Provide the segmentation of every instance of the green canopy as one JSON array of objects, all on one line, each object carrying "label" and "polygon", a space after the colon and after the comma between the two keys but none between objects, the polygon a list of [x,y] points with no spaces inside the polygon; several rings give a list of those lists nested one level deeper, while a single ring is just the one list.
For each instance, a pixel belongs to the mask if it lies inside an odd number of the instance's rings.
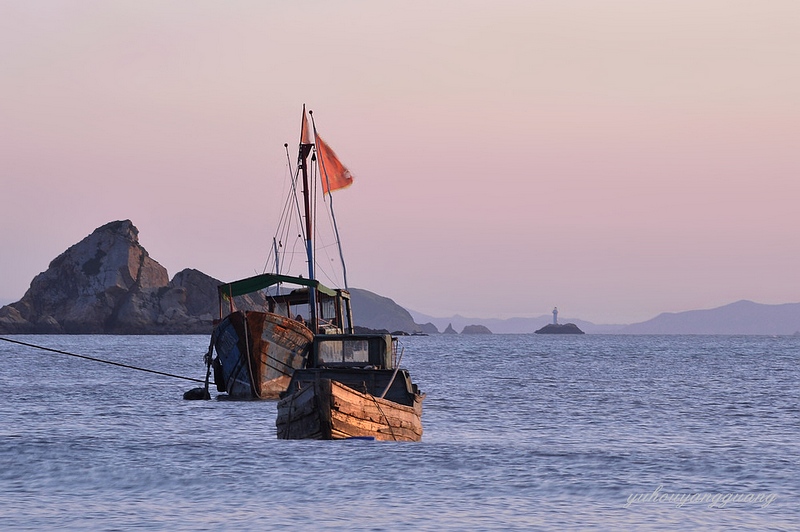
[{"label": "green canopy", "polygon": [[315,288],[318,291],[330,296],[335,296],[336,292],[315,280],[308,279],[301,277],[296,277],[274,274],[263,274],[228,283],[218,286],[218,292],[224,297],[233,297],[255,292],[273,285],[281,283],[288,283]]}]

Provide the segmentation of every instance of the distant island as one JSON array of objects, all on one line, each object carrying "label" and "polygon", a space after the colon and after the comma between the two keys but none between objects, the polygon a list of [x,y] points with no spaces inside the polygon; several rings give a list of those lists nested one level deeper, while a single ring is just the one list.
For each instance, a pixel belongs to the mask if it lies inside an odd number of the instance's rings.
[{"label": "distant island", "polygon": [[558,324],[558,310],[556,306],[552,312],[553,316],[553,322],[535,331],[535,334],[585,334],[575,323]]},{"label": "distant island", "polygon": [[478,325],[472,324],[474,325],[468,325],[464,327],[461,334],[467,335],[474,334],[492,334],[491,330],[483,325]]},{"label": "distant island", "polygon": [[564,324],[548,324],[541,328],[535,331],[534,330],[535,334],[585,334],[578,326],[573,323],[568,323]]}]

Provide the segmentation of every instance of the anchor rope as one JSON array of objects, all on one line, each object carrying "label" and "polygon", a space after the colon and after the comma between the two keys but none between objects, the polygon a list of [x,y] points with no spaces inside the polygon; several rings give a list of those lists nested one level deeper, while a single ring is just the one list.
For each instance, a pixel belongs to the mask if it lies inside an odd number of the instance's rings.
[{"label": "anchor rope", "polygon": [[143,368],[121,363],[69,352],[28,343],[3,337],[0,337],[0,340],[19,345],[74,357],[131,369],[189,381],[205,383],[205,380],[182,376],[155,370],[151,369]]},{"label": "anchor rope", "polygon": [[367,394],[373,401],[383,417],[386,421],[388,427],[394,441],[397,441],[397,438],[394,432],[390,421],[381,407],[374,395],[367,393]]}]

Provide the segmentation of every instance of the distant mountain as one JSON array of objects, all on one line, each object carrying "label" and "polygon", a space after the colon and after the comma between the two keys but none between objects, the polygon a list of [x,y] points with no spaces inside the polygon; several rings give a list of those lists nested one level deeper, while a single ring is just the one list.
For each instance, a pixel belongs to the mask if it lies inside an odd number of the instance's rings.
[{"label": "distant mountain", "polygon": [[411,334],[425,332],[439,332],[434,327],[432,331],[430,327],[417,324],[407,310],[397,304],[391,299],[363,289],[349,288],[353,311],[353,319],[356,326],[379,330],[384,329],[390,332],[402,331]]},{"label": "distant mountain", "polygon": [[[552,315],[547,315],[531,318],[522,318],[518,317],[505,319],[487,318],[470,318],[457,315],[449,317],[439,318],[429,316],[415,311],[408,310],[416,323],[432,323],[440,330],[444,330],[450,323],[455,330],[461,330],[468,325],[481,324],[497,334],[529,334],[552,322]],[[619,332],[626,325],[598,325],[587,321],[571,318],[563,318],[559,317],[559,322],[573,322],[583,331],[590,334],[611,334]]]},{"label": "distant mountain", "polygon": [[[674,313],[664,313],[648,321],[627,325],[597,325],[593,323],[573,318],[559,318],[560,323],[573,322],[587,334],[657,334],[792,335],[800,332],[800,303],[769,305],[743,300],[725,306],[706,310],[696,310]],[[552,322],[552,317],[548,315],[531,318],[494,319],[490,318],[468,318],[457,315],[451,317],[435,318],[409,309],[409,312],[416,322],[430,322],[442,330],[450,324],[456,330],[472,324],[482,324],[495,333],[507,334],[531,333]]]},{"label": "distant mountain", "polygon": [[761,304],[746,300],[742,300],[725,306],[706,310],[696,310],[674,313],[663,313],[651,320],[623,327],[619,332],[625,334],[689,334],[756,335],[791,335],[800,331],[800,303],[793,303],[774,305]]}]

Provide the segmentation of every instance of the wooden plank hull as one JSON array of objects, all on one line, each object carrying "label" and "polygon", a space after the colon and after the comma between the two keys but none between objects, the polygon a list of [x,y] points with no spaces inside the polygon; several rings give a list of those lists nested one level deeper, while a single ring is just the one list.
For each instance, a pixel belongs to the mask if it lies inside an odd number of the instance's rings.
[{"label": "wooden plank hull", "polygon": [[313,333],[301,323],[287,317],[267,312],[236,312],[225,318],[215,329],[215,347],[220,367],[219,375],[215,377],[219,391],[226,391],[232,399],[276,399],[286,390],[294,370],[303,367],[313,339]]},{"label": "wooden plank hull", "polygon": [[252,344],[250,357],[255,393],[259,399],[278,399],[280,394],[286,390],[294,370],[303,367],[313,339],[313,333],[304,325],[296,320],[275,314],[259,312],[260,313],[247,313],[249,331]]},{"label": "wooden plank hull", "polygon": [[378,440],[399,441],[420,441],[423,433],[421,419],[423,395],[415,396],[413,406],[406,406],[357,391],[336,381],[328,379],[319,379],[300,390],[285,397],[279,401],[276,423],[278,439],[344,439],[354,437],[373,437]]}]

